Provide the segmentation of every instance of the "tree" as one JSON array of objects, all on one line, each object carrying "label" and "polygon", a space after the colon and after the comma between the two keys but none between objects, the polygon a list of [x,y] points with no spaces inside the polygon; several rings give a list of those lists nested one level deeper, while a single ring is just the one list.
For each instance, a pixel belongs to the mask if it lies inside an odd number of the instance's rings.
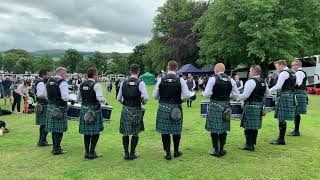
[{"label": "tree", "polygon": [[3,70],[3,57],[1,52],[0,55],[0,70]]},{"label": "tree", "polygon": [[16,62],[19,57],[17,54],[13,53],[6,53],[3,58],[3,69],[5,72],[12,73],[14,71],[14,67],[16,64]]},{"label": "tree", "polygon": [[40,58],[35,60],[34,63],[35,63],[34,65],[34,69],[35,71],[39,71],[41,69],[46,69],[50,71],[54,71],[55,67],[53,59],[48,56],[48,54],[43,54]]},{"label": "tree", "polygon": [[129,65],[134,64],[138,64],[140,66],[141,72],[142,73],[143,73],[145,69],[144,67],[143,56],[147,54],[147,45],[145,44],[141,44],[137,46],[136,46],[133,51],[133,53],[129,55],[128,59],[128,63]]},{"label": "tree", "polygon": [[99,72],[104,73],[102,72],[106,71],[107,68],[107,64],[108,58],[103,54],[98,51],[96,51],[90,58],[90,60],[97,68]]},{"label": "tree", "polygon": [[67,68],[69,72],[74,73],[78,65],[82,60],[83,62],[83,55],[78,52],[77,50],[73,49],[69,49],[65,52],[63,60],[61,62],[63,66]]},{"label": "tree", "polygon": [[84,60],[79,63],[78,64],[76,68],[76,72],[79,73],[87,73],[87,71],[89,68],[96,67],[94,63],[90,61],[86,60]]}]

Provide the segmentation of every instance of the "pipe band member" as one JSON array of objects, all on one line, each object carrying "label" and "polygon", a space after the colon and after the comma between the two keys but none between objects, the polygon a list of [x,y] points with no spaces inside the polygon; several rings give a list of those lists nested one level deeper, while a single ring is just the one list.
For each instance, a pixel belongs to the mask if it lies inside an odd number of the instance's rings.
[{"label": "pipe band member", "polygon": [[159,100],[159,106],[157,114],[156,123],[156,129],[162,136],[163,148],[166,154],[164,159],[170,160],[172,159],[170,147],[171,141],[170,135],[172,135],[174,147],[174,157],[179,157],[183,154],[179,150],[183,120],[182,105],[182,100],[186,101],[190,98],[191,94],[186,83],[186,81],[179,77],[176,73],[178,66],[177,61],[169,61],[167,67],[167,71],[166,75],[159,79],[157,82],[153,93],[153,97],[157,100]]},{"label": "pipe band member", "polygon": [[287,66],[287,64],[285,60],[279,60],[274,63],[276,69],[279,73],[278,80],[275,86],[270,89],[271,94],[277,91],[278,91],[277,98],[277,103],[276,105],[274,117],[278,119],[279,123],[279,135],[276,141],[275,139],[271,144],[276,145],[285,145],[285,136],[287,125],[286,120],[293,121],[295,120],[296,110],[296,104],[295,100],[294,93],[296,82],[296,78],[295,73],[290,70]]},{"label": "pipe band member", "polygon": [[[145,83],[138,78],[140,73],[140,67],[136,64],[132,64],[130,67],[130,72],[131,76],[126,79],[121,83],[118,95],[117,100],[123,104],[121,115],[119,132],[123,135],[122,139],[124,151],[124,160],[133,160],[139,157],[139,153],[136,153],[136,148],[139,140],[139,136],[138,136],[140,132],[144,131],[144,124],[143,119],[144,115],[144,111],[141,107],[142,104],[146,104],[148,100],[148,95]],[[131,141],[130,154],[129,151],[129,147],[130,135],[131,137]]]},{"label": "pipe band member", "polygon": [[83,157],[86,159],[93,159],[101,157],[102,155],[96,153],[95,149],[98,142],[100,133],[104,130],[101,111],[100,107],[100,103],[106,103],[103,93],[101,84],[98,83],[99,77],[98,73],[96,68],[90,68],[87,72],[88,79],[81,83],[79,87],[79,91],[76,97],[81,101],[80,120],[79,129],[79,133],[84,135],[85,156]]},{"label": "pipe band member", "polygon": [[264,97],[268,96],[269,91],[264,79],[260,77],[261,73],[261,67],[258,65],[253,65],[250,69],[249,75],[251,79],[250,79],[245,83],[243,92],[240,96],[240,100],[245,100],[244,105],[243,112],[241,120],[241,124],[240,126],[244,128],[244,135],[245,133],[246,142],[244,146],[239,148],[243,150],[255,151],[255,147],[257,139],[258,131],[262,126],[263,107],[263,103]]},{"label": "pipe band member", "polygon": [[230,97],[237,99],[239,98],[239,93],[237,87],[236,82],[224,73],[225,71],[225,65],[221,63],[215,64],[215,75],[209,79],[208,83],[204,92],[203,95],[210,98],[211,100],[208,107],[208,113],[205,127],[207,131],[211,132],[212,143],[214,149],[209,154],[216,157],[220,157],[226,155],[226,150],[223,149],[226,143],[227,131],[230,131],[230,119],[226,117],[226,111],[230,110]]}]

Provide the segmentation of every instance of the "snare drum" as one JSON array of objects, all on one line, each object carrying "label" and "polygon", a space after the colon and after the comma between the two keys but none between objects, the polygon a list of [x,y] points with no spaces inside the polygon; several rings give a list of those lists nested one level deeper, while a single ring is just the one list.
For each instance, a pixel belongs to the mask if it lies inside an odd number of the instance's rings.
[{"label": "snare drum", "polygon": [[105,105],[101,105],[102,120],[103,119],[105,121],[109,121],[111,117],[111,115],[113,108],[112,106]]},{"label": "snare drum", "polygon": [[72,105],[68,103],[67,112],[67,118],[70,119],[78,119],[80,115],[81,106],[80,104],[76,104]]},{"label": "snare drum", "polygon": [[232,110],[232,117],[240,117],[242,115],[243,109],[241,102],[232,102],[230,103],[230,107]]},{"label": "snare drum", "polygon": [[201,101],[201,105],[200,107],[201,109],[200,108],[201,117],[206,118],[207,117],[208,107],[210,101],[206,100],[208,101]]},{"label": "snare drum", "polygon": [[265,107],[270,108],[274,108],[275,106],[275,101],[273,96],[270,96],[266,98],[264,102]]}]

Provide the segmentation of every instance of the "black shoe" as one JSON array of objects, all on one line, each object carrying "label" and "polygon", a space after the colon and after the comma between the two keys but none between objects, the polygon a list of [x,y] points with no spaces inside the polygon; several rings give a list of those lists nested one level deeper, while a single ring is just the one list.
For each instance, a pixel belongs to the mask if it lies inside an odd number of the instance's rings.
[{"label": "black shoe", "polygon": [[85,153],[84,159],[85,158],[86,159],[90,159],[90,157],[89,153]]},{"label": "black shoe", "polygon": [[221,156],[225,156],[227,153],[227,151],[225,150],[220,150],[220,154]]},{"label": "black shoe", "polygon": [[54,151],[51,153],[54,155],[61,155],[67,153],[67,151],[65,151],[61,149],[62,150]]},{"label": "black shoe", "polygon": [[177,158],[181,156],[182,156],[183,153],[179,151],[178,151],[174,153],[174,157]]},{"label": "black shoe", "polygon": [[127,160],[131,160],[129,154],[125,154],[124,159]]},{"label": "black shoe", "polygon": [[300,136],[300,132],[293,131],[289,133],[288,132],[288,136]]},{"label": "black shoe", "polygon": [[171,154],[169,153],[168,152],[164,158],[167,160],[171,160],[172,158]]},{"label": "black shoe", "polygon": [[38,143],[38,147],[43,147],[50,146],[53,145],[48,143],[48,142],[41,142],[43,143]]},{"label": "black shoe", "polygon": [[95,159],[103,156],[102,154],[97,154],[94,150],[94,152],[89,154],[89,158],[91,159]]},{"label": "black shoe", "polygon": [[140,157],[140,155],[136,153],[132,154],[131,153],[129,158],[132,160],[136,159]]},{"label": "black shoe", "polygon": [[278,145],[285,145],[285,141],[284,140],[280,140],[279,139],[275,140],[269,144]]},{"label": "black shoe", "polygon": [[239,147],[239,149],[244,150],[251,151],[255,151],[255,147],[254,146],[250,146],[246,145],[245,146]]},{"label": "black shoe", "polygon": [[221,155],[219,151],[218,151],[213,150],[209,152],[210,155],[216,157],[220,157]]}]

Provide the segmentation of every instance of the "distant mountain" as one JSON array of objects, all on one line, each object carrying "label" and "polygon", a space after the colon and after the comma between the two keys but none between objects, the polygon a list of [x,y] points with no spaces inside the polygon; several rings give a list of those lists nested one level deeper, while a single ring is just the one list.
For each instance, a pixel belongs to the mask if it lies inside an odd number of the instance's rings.
[{"label": "distant mountain", "polygon": [[[44,50],[32,52],[30,52],[32,55],[37,57],[41,56],[45,54],[48,54],[50,58],[63,58],[66,50],[57,49],[53,49],[51,50]],[[95,53],[93,52],[82,52],[80,50],[80,52],[85,58],[89,58]],[[132,53],[120,53],[121,55],[126,56],[130,55]],[[108,57],[110,57],[112,53],[101,53],[107,56]]]}]

